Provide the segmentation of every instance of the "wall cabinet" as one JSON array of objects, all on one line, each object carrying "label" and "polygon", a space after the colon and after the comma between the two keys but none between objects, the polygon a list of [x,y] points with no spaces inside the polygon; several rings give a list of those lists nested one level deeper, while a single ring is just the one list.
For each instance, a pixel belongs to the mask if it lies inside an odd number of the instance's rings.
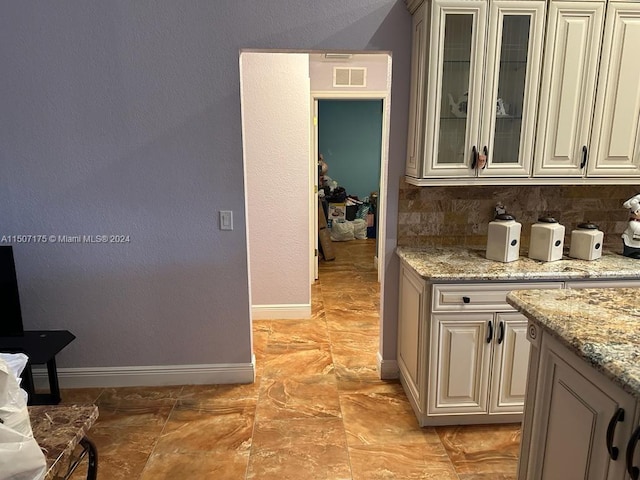
[{"label": "wall cabinet", "polygon": [[413,20],[410,128],[408,137],[407,176],[424,177],[528,176],[532,157],[545,10],[545,2],[541,0],[514,1],[510,0],[432,0],[423,4],[415,11]]},{"label": "wall cabinet", "polygon": [[534,175],[543,176],[636,177],[640,175],[640,133],[638,129],[640,116],[640,65],[634,50],[640,43],[640,4],[602,0],[585,2],[551,1],[549,5],[548,23],[540,101]]},{"label": "wall cabinet", "polygon": [[411,95],[406,171],[407,181],[419,185],[438,184],[531,183],[630,183],[640,176],[640,65],[634,50],[640,42],[640,3],[614,0],[425,0],[408,2],[413,15]]},{"label": "wall cabinet", "polygon": [[532,323],[530,337],[534,346],[532,350],[531,368],[538,371],[529,378],[531,395],[527,399],[527,407],[518,476],[519,480],[550,479],[596,479],[621,480],[633,477],[627,476],[626,453],[636,422],[636,400],[573,353],[548,334]]}]

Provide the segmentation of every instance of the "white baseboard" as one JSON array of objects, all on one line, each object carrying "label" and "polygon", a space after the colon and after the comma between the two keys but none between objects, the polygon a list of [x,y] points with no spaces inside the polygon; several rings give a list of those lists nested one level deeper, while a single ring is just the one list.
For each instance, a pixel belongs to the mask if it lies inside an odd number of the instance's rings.
[{"label": "white baseboard", "polygon": [[252,305],[252,318],[256,320],[263,319],[307,319],[311,317],[311,304],[285,304],[279,305]]},{"label": "white baseboard", "polygon": [[[58,375],[60,388],[107,387],[183,385],[194,384],[236,384],[253,383],[255,379],[255,356],[251,363],[233,364],[216,364],[152,366],[112,367],[68,368],[58,368]],[[48,389],[48,380],[46,368],[33,369],[34,383],[37,388]]]},{"label": "white baseboard", "polygon": [[399,379],[399,369],[397,360],[386,360],[382,358],[380,352],[378,352],[377,357],[378,371],[379,369],[381,379],[385,380],[395,379]]}]

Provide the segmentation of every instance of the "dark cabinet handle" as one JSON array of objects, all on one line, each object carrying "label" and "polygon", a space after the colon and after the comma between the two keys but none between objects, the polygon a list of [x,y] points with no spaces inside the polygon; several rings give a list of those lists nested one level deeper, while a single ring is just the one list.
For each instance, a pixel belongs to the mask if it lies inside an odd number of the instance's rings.
[{"label": "dark cabinet handle", "polygon": [[640,468],[633,466],[633,458],[635,453],[635,449],[639,439],[640,439],[640,425],[633,433],[627,445],[626,456],[626,465],[627,471],[630,476],[631,480],[638,480],[640,473]]},{"label": "dark cabinet handle", "polygon": [[496,343],[500,344],[502,343],[504,339],[505,331],[504,322],[502,321],[500,321],[499,325],[498,342]]},{"label": "dark cabinet handle", "polygon": [[478,152],[475,145],[472,148],[472,160],[471,169],[475,169],[477,164],[478,156]]},{"label": "dark cabinet handle", "polygon": [[606,435],[606,444],[607,450],[611,459],[615,461],[618,457],[619,453],[619,449],[613,445],[613,439],[615,434],[615,430],[618,422],[624,422],[624,408],[618,408],[611,418],[607,428]]},{"label": "dark cabinet handle", "polygon": [[484,165],[483,165],[482,169],[485,169],[488,163],[489,156],[488,154],[488,150],[487,146],[484,146],[483,148],[483,152],[486,158],[485,159]]},{"label": "dark cabinet handle", "polygon": [[493,335],[493,325],[491,320],[489,321],[488,322],[488,332],[486,340],[487,343],[489,343],[492,341]]},{"label": "dark cabinet handle", "polygon": [[588,155],[587,154],[588,150],[586,145],[582,147],[582,161],[580,165],[581,170],[583,168],[584,168],[587,162]]},{"label": "dark cabinet handle", "polygon": [[468,304],[469,304],[471,299],[467,296],[464,296],[462,297],[463,303]]}]

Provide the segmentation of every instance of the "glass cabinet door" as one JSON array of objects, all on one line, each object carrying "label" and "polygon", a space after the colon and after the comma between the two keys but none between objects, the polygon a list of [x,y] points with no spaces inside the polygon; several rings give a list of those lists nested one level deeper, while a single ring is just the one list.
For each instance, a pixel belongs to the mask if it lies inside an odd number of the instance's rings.
[{"label": "glass cabinet door", "polygon": [[491,3],[489,18],[489,30],[482,126],[480,176],[526,176],[530,175],[535,130],[536,108],[540,75],[544,20],[544,1],[534,1],[520,2],[496,0]]},{"label": "glass cabinet door", "polygon": [[482,76],[486,30],[486,1],[455,2],[453,6],[445,0],[434,0],[432,8],[432,27],[430,41],[429,81],[425,121],[426,138],[424,156],[424,175],[432,177],[463,176],[475,176],[475,170],[470,167],[476,157],[473,152],[477,145],[480,129],[480,113],[482,106]]}]

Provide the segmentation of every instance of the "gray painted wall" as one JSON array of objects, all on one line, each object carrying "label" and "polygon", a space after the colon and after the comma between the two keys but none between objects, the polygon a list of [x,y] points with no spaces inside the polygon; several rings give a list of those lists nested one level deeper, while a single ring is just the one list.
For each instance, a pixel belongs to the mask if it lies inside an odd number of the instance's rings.
[{"label": "gray painted wall", "polygon": [[[69,328],[79,337],[59,358],[60,367],[237,363],[250,361],[250,331],[239,89],[238,55],[241,48],[390,50],[393,54],[393,76],[389,179],[386,277],[390,279],[382,300],[385,314],[383,358],[395,359],[395,328],[397,260],[392,254],[396,236],[398,185],[403,170],[406,136],[410,47],[410,17],[401,0],[342,0],[253,2],[232,0],[177,2],[83,1],[60,0],[56,2],[27,0],[3,4],[0,24],[0,236],[22,234],[69,235],[130,234],[129,244],[14,244],[26,328]],[[234,210],[235,231],[218,231],[217,211]]]}]

